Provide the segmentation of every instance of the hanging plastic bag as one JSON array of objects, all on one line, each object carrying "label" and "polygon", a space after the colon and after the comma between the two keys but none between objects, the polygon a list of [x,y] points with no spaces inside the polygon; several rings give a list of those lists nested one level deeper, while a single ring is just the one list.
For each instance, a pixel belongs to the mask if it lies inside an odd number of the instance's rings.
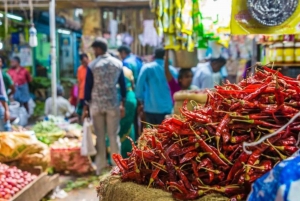
[{"label": "hanging plastic bag", "polygon": [[83,130],[83,134],[81,148],[81,155],[84,156],[91,156],[96,154],[96,150],[93,143],[92,134],[92,124],[90,120],[91,119],[86,118],[84,119]]}]

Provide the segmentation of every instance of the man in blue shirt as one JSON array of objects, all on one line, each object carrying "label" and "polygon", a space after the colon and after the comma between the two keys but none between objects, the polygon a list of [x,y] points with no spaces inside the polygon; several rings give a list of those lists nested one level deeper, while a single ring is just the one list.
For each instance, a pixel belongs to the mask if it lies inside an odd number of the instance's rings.
[{"label": "man in blue shirt", "polygon": [[[142,68],[139,76],[137,81],[136,90],[136,96],[143,106],[146,120],[148,123],[155,124],[160,124],[164,119],[166,115],[171,113],[173,106],[171,94],[167,81],[165,77],[164,66],[164,62],[165,50],[161,48],[155,50],[154,62],[149,63],[145,64]],[[177,78],[176,73],[177,75],[176,69],[170,66],[170,70],[173,76]]]},{"label": "man in blue shirt", "polygon": [[135,55],[131,53],[131,51],[130,47],[123,45],[118,48],[118,51],[122,60],[123,60],[123,66],[124,66],[130,69],[133,73],[134,79],[135,84],[137,80],[142,66],[142,60],[138,57]]},{"label": "man in blue shirt", "polygon": [[[119,153],[119,148],[117,142],[117,138],[120,126],[120,119],[124,117],[124,108],[126,96],[126,87],[123,69],[122,62],[107,53],[107,42],[103,39],[99,39],[92,44],[95,53],[96,59],[91,62],[88,66],[87,71],[85,84],[84,97],[85,102],[90,104],[89,106],[97,140],[96,144],[97,154],[95,158],[95,162],[97,167],[97,174],[100,174],[107,163],[106,158],[106,151],[105,134],[107,133],[110,143],[111,157],[113,153]],[[121,103],[120,105],[117,88],[118,83],[120,87],[121,99]],[[85,105],[83,114],[86,115],[88,109]],[[115,165],[112,159],[113,166]]]}]

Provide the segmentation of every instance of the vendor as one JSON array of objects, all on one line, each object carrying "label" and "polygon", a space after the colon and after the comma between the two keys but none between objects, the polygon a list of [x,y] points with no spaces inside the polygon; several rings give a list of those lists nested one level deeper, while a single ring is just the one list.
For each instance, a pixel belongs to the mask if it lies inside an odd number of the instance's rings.
[{"label": "vendor", "polygon": [[[63,88],[60,86],[58,86],[57,89],[57,116],[60,116],[68,119],[73,122],[76,121],[77,118],[75,114],[75,107],[71,105],[71,104],[68,100],[63,97],[63,92],[64,94]],[[45,115],[47,116],[53,114],[53,112],[52,97],[50,97],[46,100],[45,105]]]},{"label": "vendor", "polygon": [[220,72],[221,68],[226,64],[226,60],[224,58],[220,57],[218,58],[213,58],[209,60],[211,61],[204,63],[199,63],[195,70],[195,74],[193,78],[193,82],[192,83],[196,86],[201,89],[207,89],[214,88],[214,78],[213,73],[215,73]]}]

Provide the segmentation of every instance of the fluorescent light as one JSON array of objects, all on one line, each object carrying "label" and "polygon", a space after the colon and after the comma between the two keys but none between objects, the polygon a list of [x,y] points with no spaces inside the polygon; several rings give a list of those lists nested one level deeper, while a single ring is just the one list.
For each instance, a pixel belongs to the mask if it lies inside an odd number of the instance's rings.
[{"label": "fluorescent light", "polygon": [[[15,19],[16,20],[21,21],[24,19],[22,17],[7,13],[6,16],[11,19]],[[4,14],[2,13],[0,13],[0,17],[4,17]]]},{"label": "fluorescent light", "polygon": [[69,35],[71,32],[71,31],[63,29],[58,29],[57,32],[63,34]]}]

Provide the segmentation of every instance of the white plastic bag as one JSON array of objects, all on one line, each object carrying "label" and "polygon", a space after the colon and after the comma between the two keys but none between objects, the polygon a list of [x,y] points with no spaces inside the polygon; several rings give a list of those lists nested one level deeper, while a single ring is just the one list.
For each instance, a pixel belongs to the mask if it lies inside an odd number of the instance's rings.
[{"label": "white plastic bag", "polygon": [[97,153],[93,143],[92,136],[92,124],[90,120],[86,118],[84,119],[83,130],[83,134],[81,148],[81,155],[84,156],[91,156],[96,154]]}]

